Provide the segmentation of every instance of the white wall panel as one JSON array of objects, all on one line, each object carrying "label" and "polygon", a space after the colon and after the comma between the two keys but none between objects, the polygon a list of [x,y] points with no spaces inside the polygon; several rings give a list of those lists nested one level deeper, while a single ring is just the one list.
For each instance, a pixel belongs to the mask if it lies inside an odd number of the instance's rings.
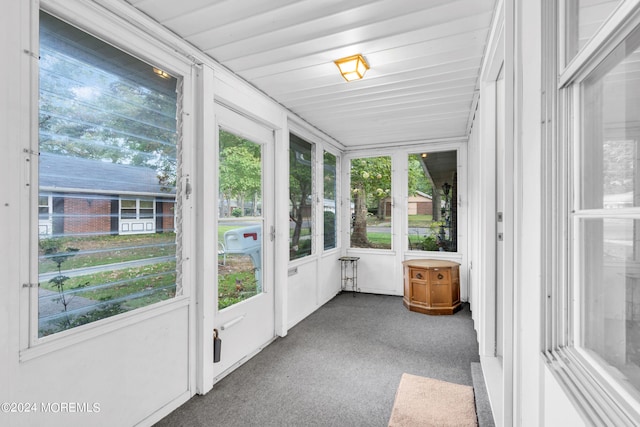
[{"label": "white wall panel", "polygon": [[338,259],[340,255],[337,253],[332,253],[331,255],[323,256],[319,258],[318,281],[318,302],[321,305],[333,298],[336,294],[340,292],[341,286],[341,263]]},{"label": "white wall panel", "polygon": [[358,279],[357,284],[360,292],[392,295],[403,295],[402,266],[398,260],[394,253],[349,250],[348,256],[359,256],[358,267]]},{"label": "white wall panel", "polygon": [[318,283],[319,285],[317,263],[314,259],[309,262],[289,267],[288,292],[288,328],[290,328],[299,322],[318,308],[317,291]]},{"label": "white wall panel", "polygon": [[[27,281],[28,243],[23,237],[29,231],[29,216],[23,210],[27,201],[19,189],[25,188],[27,177],[22,150],[29,148],[31,135],[30,118],[31,111],[29,102],[24,101],[23,94],[28,93],[31,83],[30,67],[38,60],[22,50],[32,49],[29,40],[30,30],[29,25],[32,3],[19,0],[3,1],[3,11],[0,15],[0,24],[4,35],[0,39],[0,54],[4,63],[13,65],[0,68],[0,79],[2,83],[0,106],[0,179],[3,184],[0,193],[0,232],[2,236],[0,243],[0,292],[1,296],[0,301],[0,402],[13,402],[18,397],[16,384],[17,380],[18,352],[22,340],[27,340],[27,336],[19,333],[22,320],[28,318],[28,313],[20,309],[21,298],[26,305],[29,294],[22,289],[21,284]],[[9,415],[0,412],[0,425],[8,425]]]},{"label": "white wall panel", "polygon": [[330,300],[340,291],[340,264],[338,260],[339,252],[316,258],[311,258],[305,261],[292,263],[289,267],[290,276],[288,278],[287,301],[288,313],[287,311],[288,328],[292,327]]},{"label": "white wall panel", "polygon": [[[185,306],[178,309],[44,355],[21,363],[17,367],[15,387],[11,397],[12,401],[38,404],[38,412],[26,414],[1,414],[9,423],[3,425],[24,426],[42,425],[53,426],[84,425],[100,426],[131,425],[139,423],[163,406],[181,397],[185,401],[190,397],[188,380],[189,360],[187,332],[188,328],[189,308]],[[46,404],[51,404],[52,410],[65,403],[88,403],[94,412],[82,413],[61,409],[56,413],[46,413]],[[98,404],[97,411],[93,405]]]}]

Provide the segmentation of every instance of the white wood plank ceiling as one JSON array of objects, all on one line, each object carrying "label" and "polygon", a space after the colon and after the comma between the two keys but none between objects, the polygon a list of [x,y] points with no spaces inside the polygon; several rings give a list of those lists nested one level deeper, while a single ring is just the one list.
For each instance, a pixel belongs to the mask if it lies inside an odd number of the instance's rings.
[{"label": "white wood plank ceiling", "polygon": [[[412,142],[467,138],[470,115],[484,51],[492,21],[496,0],[170,0],[127,0],[131,4],[216,60],[310,123],[349,148]],[[371,66],[363,80],[347,83],[339,74],[333,60],[361,52]]]}]

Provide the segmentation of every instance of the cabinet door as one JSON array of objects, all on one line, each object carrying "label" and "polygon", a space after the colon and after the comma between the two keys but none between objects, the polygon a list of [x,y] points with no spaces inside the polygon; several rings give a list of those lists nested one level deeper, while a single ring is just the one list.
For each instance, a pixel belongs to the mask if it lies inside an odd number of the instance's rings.
[{"label": "cabinet door", "polygon": [[431,303],[431,307],[447,307],[451,306],[451,275],[449,269],[436,268],[430,271]]},{"label": "cabinet door", "polygon": [[418,268],[410,268],[411,295],[411,299],[412,303],[419,303],[428,307],[429,303],[428,272],[426,270]]},{"label": "cabinet door", "polygon": [[422,305],[429,305],[428,294],[428,290],[427,283],[415,280],[412,280],[411,283],[412,292],[411,293],[411,303],[418,303]]}]

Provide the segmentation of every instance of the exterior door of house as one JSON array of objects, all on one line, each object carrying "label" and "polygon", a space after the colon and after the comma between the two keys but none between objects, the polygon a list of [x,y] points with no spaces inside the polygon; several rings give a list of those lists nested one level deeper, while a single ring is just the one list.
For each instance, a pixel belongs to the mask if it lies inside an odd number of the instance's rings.
[{"label": "exterior door of house", "polygon": [[250,119],[221,106],[217,106],[216,115],[218,122],[218,190],[215,201],[217,205],[217,270],[216,291],[217,303],[215,307],[214,324],[221,342],[220,360],[214,364],[214,383],[272,341],[275,335],[275,307],[273,276],[274,255],[274,192],[274,135],[273,131]]}]

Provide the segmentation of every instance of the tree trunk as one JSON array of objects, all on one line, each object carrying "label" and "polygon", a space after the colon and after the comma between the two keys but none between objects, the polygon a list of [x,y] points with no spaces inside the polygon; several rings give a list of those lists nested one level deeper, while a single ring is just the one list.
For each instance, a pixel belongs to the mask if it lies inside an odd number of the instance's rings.
[{"label": "tree trunk", "polygon": [[295,217],[293,218],[295,225],[294,232],[292,238],[292,248],[298,248],[300,238],[303,221],[303,209],[302,204],[298,208],[294,208],[294,213]]},{"label": "tree trunk", "polygon": [[377,218],[380,220],[384,220],[386,217],[386,199],[379,199],[378,202],[378,207]]},{"label": "tree trunk", "polygon": [[257,193],[254,193],[253,196],[253,216],[255,217],[259,216],[258,213],[257,201],[258,201]]},{"label": "tree trunk", "polygon": [[230,194],[226,199],[227,203],[226,204],[226,215],[222,215],[227,218],[231,216],[231,199]]},{"label": "tree trunk", "polygon": [[372,247],[367,237],[367,217],[366,196],[364,188],[360,187],[357,187],[353,197],[354,201],[354,209],[355,217],[353,223],[353,231],[351,237],[351,247]]}]

